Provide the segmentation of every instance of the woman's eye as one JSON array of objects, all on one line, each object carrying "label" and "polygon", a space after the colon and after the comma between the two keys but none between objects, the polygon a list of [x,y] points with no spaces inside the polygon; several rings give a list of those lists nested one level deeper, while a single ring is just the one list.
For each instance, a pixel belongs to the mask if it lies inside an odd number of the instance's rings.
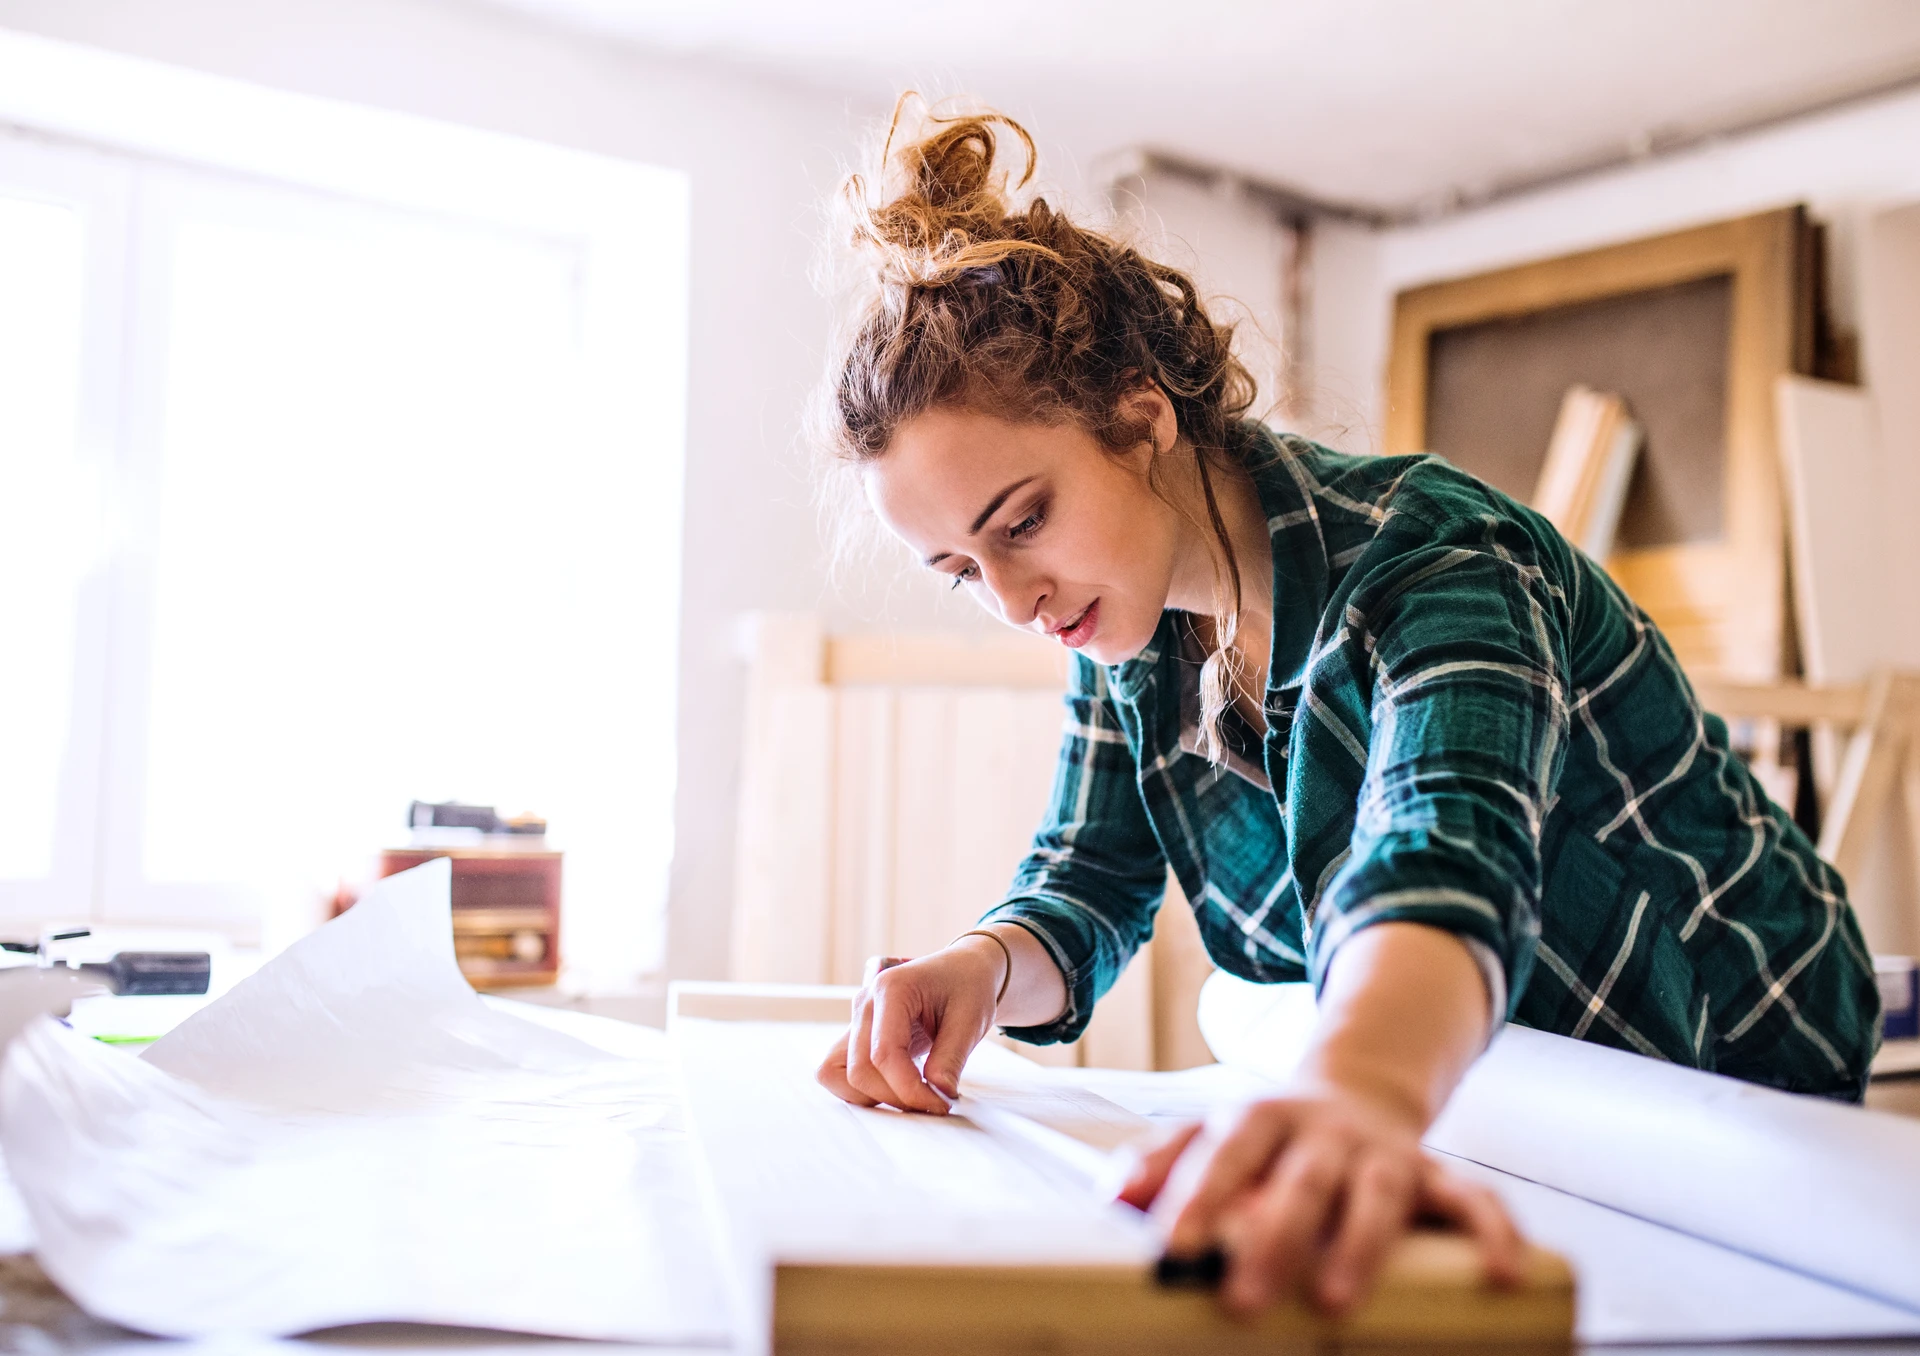
[{"label": "woman's eye", "polygon": [[977,566],[969,565],[953,574],[953,582],[950,586],[951,589],[958,589],[963,583],[970,582],[979,575]]},{"label": "woman's eye", "polygon": [[1045,518],[1045,507],[1038,507],[1009,529],[1009,536],[1017,539],[1029,535],[1038,530]]}]

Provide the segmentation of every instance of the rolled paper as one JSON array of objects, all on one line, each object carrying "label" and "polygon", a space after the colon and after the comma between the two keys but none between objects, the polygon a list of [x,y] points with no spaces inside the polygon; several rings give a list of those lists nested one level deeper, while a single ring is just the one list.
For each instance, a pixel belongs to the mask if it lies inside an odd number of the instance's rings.
[{"label": "rolled paper", "polygon": [[[1920,1311],[1920,1121],[1775,1089],[1509,1023],[1470,1070],[1425,1139],[1428,1146],[1899,1305]],[[1315,1012],[1309,985],[1254,985],[1219,972],[1206,981],[1199,1004],[1199,1025],[1216,1058],[1283,1083],[1306,1047]]]}]

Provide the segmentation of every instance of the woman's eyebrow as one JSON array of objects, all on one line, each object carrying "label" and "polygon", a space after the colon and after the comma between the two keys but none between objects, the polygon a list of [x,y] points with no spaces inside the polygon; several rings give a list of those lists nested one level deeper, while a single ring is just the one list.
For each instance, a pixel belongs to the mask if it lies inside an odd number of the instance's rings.
[{"label": "woman's eyebrow", "polygon": [[976,535],[986,523],[1011,495],[1038,477],[1030,476],[1018,481],[1001,490],[985,507],[973,521],[969,530],[969,535]]},{"label": "woman's eyebrow", "polygon": [[[977,535],[990,518],[999,510],[1009,497],[1039,477],[1028,476],[1005,487],[982,509],[969,528],[969,536]],[[951,553],[941,552],[925,559],[922,564],[930,569],[949,557]]]}]

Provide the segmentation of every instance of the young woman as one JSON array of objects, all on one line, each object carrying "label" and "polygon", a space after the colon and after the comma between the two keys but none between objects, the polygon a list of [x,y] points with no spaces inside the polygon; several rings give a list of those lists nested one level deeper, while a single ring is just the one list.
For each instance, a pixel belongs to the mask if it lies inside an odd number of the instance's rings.
[{"label": "young woman", "polygon": [[1166,1218],[1171,1254],[1226,1247],[1228,1304],[1255,1309],[1300,1283],[1333,1311],[1363,1296],[1386,1249],[1416,1215],[1440,1215],[1475,1231],[1494,1278],[1516,1269],[1518,1240],[1497,1199],[1450,1176],[1420,1150],[1421,1135],[1504,1019],[1796,1091],[1858,1099],[1877,1040],[1878,1003],[1869,960],[1839,879],[1728,750],[1724,724],[1703,713],[1661,634],[1597,567],[1529,510],[1435,457],[1349,457],[1244,420],[1254,388],[1186,277],[1033,201],[1017,207],[995,165],[997,134],[1034,148],[1018,125],[991,115],[940,120],[884,163],[880,185],[848,184],[868,290],[833,371],[826,417],[832,448],[883,523],[931,570],[1014,626],[1054,636],[1076,654],[1052,808],[1005,900],[946,949],[878,972],[819,1078],[847,1101],[943,1114],[971,1049],[996,1025],[1029,1042],[1071,1041],[1151,929],[1170,864],[1216,964],[1251,981],[1313,981],[1319,994],[1315,1038],[1288,1092],[1177,1139],[1146,1162],[1127,1197]]}]

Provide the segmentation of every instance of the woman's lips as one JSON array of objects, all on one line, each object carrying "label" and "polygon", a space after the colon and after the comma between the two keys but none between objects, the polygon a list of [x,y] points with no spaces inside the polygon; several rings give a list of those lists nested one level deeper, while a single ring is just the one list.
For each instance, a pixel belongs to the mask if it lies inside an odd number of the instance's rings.
[{"label": "woman's lips", "polygon": [[1092,639],[1097,628],[1099,603],[1096,598],[1071,624],[1055,632],[1059,640],[1067,647],[1077,649],[1083,646]]}]

